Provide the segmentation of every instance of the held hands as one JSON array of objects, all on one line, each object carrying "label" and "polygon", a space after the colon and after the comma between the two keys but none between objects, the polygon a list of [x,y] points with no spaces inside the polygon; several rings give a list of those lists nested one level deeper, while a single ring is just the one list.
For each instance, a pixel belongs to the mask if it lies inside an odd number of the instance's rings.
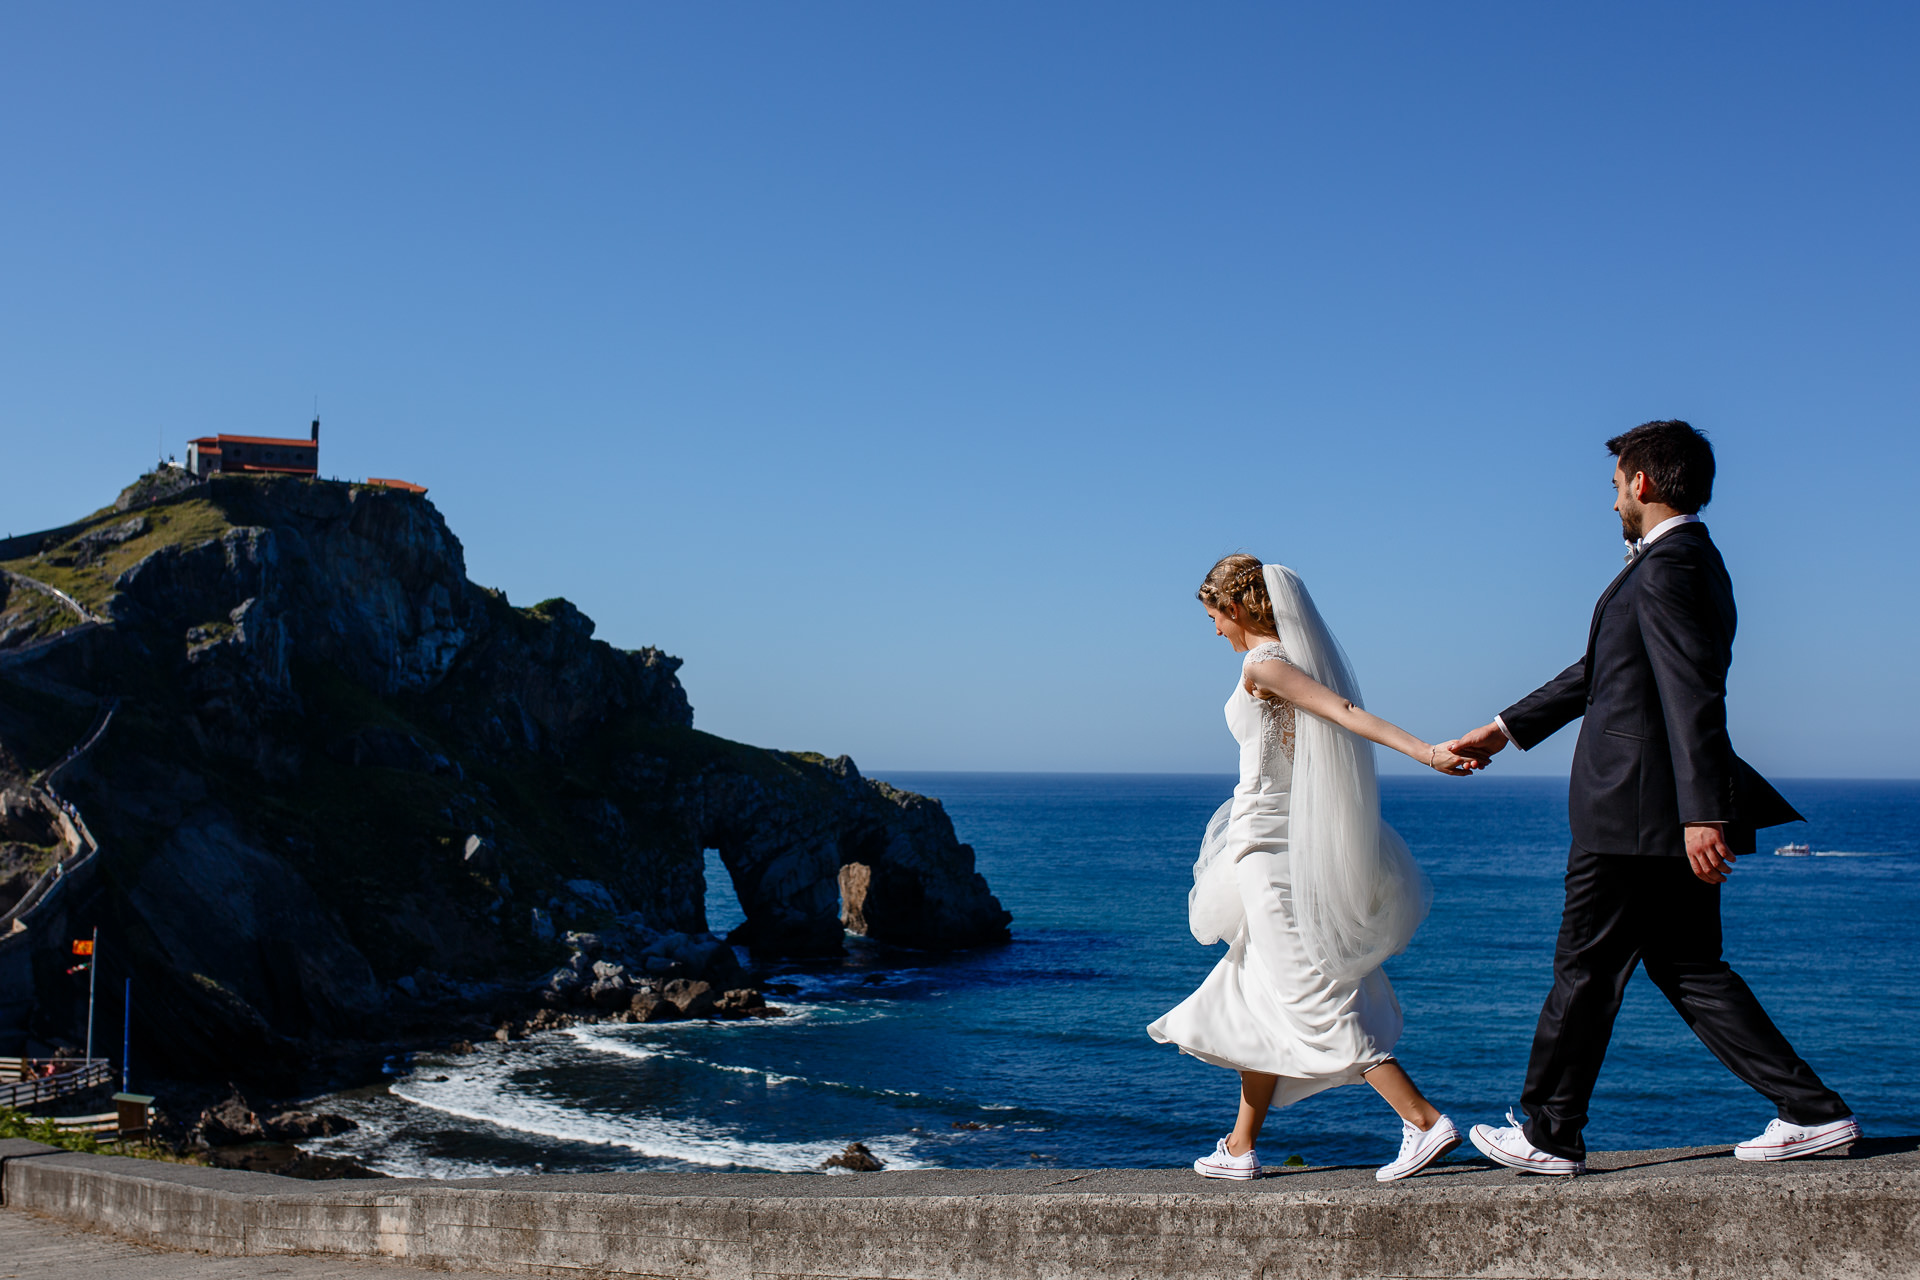
[{"label": "held hands", "polygon": [[1490,724],[1451,741],[1441,743],[1432,748],[1428,764],[1439,772],[1453,776],[1466,776],[1487,767],[1491,756],[1504,747],[1508,740],[1497,724]]},{"label": "held hands", "polygon": [[1442,748],[1481,762],[1482,767],[1496,754],[1508,744],[1509,739],[1497,723],[1489,723],[1452,741],[1441,744]]},{"label": "held hands", "polygon": [[1736,856],[1725,842],[1723,827],[1719,824],[1691,823],[1684,826],[1686,854],[1696,877],[1709,884],[1723,884],[1730,875]]},{"label": "held hands", "polygon": [[1466,776],[1486,766],[1484,761],[1455,753],[1451,748],[1454,744],[1441,744],[1430,747],[1426,763],[1437,771],[1450,776]]}]

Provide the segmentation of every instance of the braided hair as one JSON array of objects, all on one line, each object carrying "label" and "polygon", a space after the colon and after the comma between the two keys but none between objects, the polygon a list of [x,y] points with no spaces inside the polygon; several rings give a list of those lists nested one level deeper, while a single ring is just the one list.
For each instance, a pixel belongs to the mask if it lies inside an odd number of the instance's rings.
[{"label": "braided hair", "polygon": [[1262,564],[1257,557],[1243,553],[1235,553],[1222,558],[1208,572],[1196,594],[1202,603],[1222,612],[1234,609],[1241,625],[1265,634],[1277,634],[1277,625],[1271,600],[1266,587]]}]

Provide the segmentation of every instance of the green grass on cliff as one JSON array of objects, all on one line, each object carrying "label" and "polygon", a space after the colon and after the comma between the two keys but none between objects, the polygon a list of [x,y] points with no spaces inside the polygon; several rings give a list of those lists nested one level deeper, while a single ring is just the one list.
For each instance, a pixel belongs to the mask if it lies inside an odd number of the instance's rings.
[{"label": "green grass on cliff", "polygon": [[[94,612],[103,612],[118,577],[146,556],[168,545],[192,546],[222,536],[232,525],[224,509],[198,488],[187,495],[136,512],[118,512],[109,508],[88,517],[63,542],[34,556],[4,562],[5,568],[63,590]],[[145,517],[147,531],[122,543],[104,545],[89,559],[81,541],[89,534]]]},{"label": "green grass on cliff", "polygon": [[51,637],[78,625],[80,620],[71,609],[49,595],[11,580],[0,580],[0,590],[5,591],[4,604],[0,606],[0,631],[22,626],[30,629],[34,639]]}]

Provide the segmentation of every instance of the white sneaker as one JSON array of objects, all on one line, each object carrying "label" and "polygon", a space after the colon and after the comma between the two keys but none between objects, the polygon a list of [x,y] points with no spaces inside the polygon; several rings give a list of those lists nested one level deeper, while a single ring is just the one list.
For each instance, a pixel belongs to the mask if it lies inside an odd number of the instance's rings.
[{"label": "white sneaker", "polygon": [[1813,1126],[1796,1125],[1779,1118],[1772,1119],[1762,1134],[1736,1146],[1734,1152],[1737,1159],[1751,1161],[1773,1161],[1793,1159],[1849,1145],[1863,1137],[1857,1118],[1850,1116],[1840,1120]]},{"label": "white sneaker", "polygon": [[1553,1176],[1569,1176],[1585,1172],[1585,1161],[1555,1156],[1534,1147],[1525,1135],[1521,1122],[1510,1109],[1506,1116],[1510,1127],[1495,1127],[1482,1124],[1473,1126],[1470,1132],[1471,1141],[1480,1151],[1495,1162],[1521,1171]]},{"label": "white sneaker", "polygon": [[1261,1166],[1255,1149],[1251,1148],[1244,1155],[1236,1156],[1228,1153],[1226,1137],[1217,1142],[1214,1153],[1195,1161],[1193,1167],[1196,1172],[1207,1177],[1231,1179],[1254,1179],[1261,1176]]},{"label": "white sneaker", "polygon": [[1403,1121],[1403,1140],[1399,1155],[1394,1161],[1376,1170],[1376,1180],[1382,1182],[1398,1180],[1415,1175],[1461,1144],[1462,1138],[1454,1122],[1442,1114],[1432,1127],[1423,1132],[1411,1123]]}]

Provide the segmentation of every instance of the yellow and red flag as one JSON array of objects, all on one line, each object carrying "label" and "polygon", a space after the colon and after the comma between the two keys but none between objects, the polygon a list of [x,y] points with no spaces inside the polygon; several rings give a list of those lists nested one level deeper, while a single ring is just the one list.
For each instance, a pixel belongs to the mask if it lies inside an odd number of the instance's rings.
[{"label": "yellow and red flag", "polygon": [[72,947],[72,954],[76,956],[90,956],[94,954],[95,943],[89,939],[73,940]]}]

